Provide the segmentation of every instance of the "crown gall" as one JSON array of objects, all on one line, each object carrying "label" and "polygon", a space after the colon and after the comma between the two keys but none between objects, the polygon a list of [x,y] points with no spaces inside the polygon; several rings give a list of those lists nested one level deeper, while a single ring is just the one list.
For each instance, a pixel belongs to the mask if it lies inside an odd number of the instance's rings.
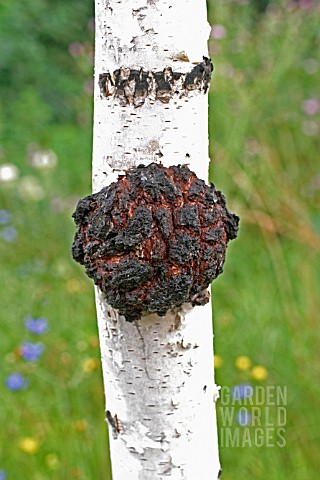
[{"label": "crown gall", "polygon": [[80,200],[73,215],[77,228],[72,248],[73,259],[85,266],[87,274],[101,290],[107,302],[129,321],[137,320],[142,314],[154,313],[163,316],[167,311],[184,303],[203,306],[210,299],[206,288],[222,271],[228,241],[237,236],[239,218],[227,210],[223,194],[197,177],[186,165],[166,167],[154,163],[147,166],[140,165],[127,171],[125,175],[119,176],[118,181],[104,188],[99,192]]}]

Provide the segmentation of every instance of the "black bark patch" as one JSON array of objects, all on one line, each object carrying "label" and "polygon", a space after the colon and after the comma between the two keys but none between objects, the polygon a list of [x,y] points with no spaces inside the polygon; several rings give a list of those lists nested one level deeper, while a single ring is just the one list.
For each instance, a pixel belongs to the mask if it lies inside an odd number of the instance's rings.
[{"label": "black bark patch", "polygon": [[190,265],[196,260],[198,253],[199,255],[200,246],[198,242],[198,238],[190,236],[187,232],[177,232],[174,238],[170,243],[169,254],[174,263],[180,266]]},{"label": "black bark patch", "polygon": [[203,181],[199,179],[195,179],[190,185],[188,192],[188,198],[192,200],[195,200],[202,195],[203,195],[205,185]]},{"label": "black bark patch", "polygon": [[139,261],[133,258],[127,258],[120,262],[117,269],[115,269],[110,281],[110,285],[112,289],[118,290],[124,292],[128,292],[140,287],[146,283],[153,276],[153,270],[151,266],[146,262]]},{"label": "black bark patch", "polygon": [[200,93],[206,93],[209,87],[213,70],[213,65],[210,58],[203,57],[203,61],[197,64],[190,72],[186,73],[174,72],[171,67],[167,67],[160,71],[148,71],[121,67],[112,73],[108,72],[100,74],[98,82],[101,93],[103,97],[112,97],[119,100],[121,106],[129,104],[138,107],[144,104],[146,98],[159,101],[163,103],[167,103],[175,96],[183,97],[189,95],[193,91]]},{"label": "black bark patch", "polygon": [[[105,237],[105,241],[99,251],[99,256],[104,256],[107,254],[112,255],[133,250],[151,231],[153,220],[149,211],[144,207],[139,206],[127,223],[127,227],[116,233],[115,228],[111,237],[107,235]],[[102,223],[106,222],[104,217],[98,217],[98,220],[96,220],[97,216],[92,219],[92,221],[100,221]],[[91,232],[91,226],[87,229]],[[129,204],[125,205],[129,208]],[[97,215],[100,213],[97,210]]]},{"label": "black bark patch", "polygon": [[160,229],[161,234],[165,240],[167,240],[172,236],[173,232],[172,212],[171,209],[161,207],[156,210],[155,217],[158,223],[159,231]]},{"label": "black bark patch", "polygon": [[192,71],[186,75],[184,83],[184,88],[188,90],[193,90],[197,86],[202,92],[206,93],[210,83],[211,77],[213,70],[213,65],[210,58],[203,57],[203,61],[194,67]]},{"label": "black bark patch", "polygon": [[211,281],[222,272],[228,240],[236,237],[238,229],[238,217],[227,210],[224,197],[212,184],[208,186],[185,165],[166,168],[158,164],[131,168],[115,182],[97,193],[80,200],[73,216],[77,227],[72,249],[73,258],[85,267],[87,274],[102,291],[107,302],[116,309],[131,322],[144,314],[153,313],[164,316],[168,310],[188,302],[194,305],[203,305],[209,300],[209,293],[205,291]]},{"label": "black bark patch", "polygon": [[216,227],[215,228],[211,228],[207,230],[204,234],[204,240],[209,243],[215,243],[221,240],[221,229]]},{"label": "black bark patch", "polygon": [[161,281],[152,287],[148,295],[149,311],[154,312],[161,316],[165,315],[167,311],[173,307],[181,306],[189,296],[192,283],[192,277],[189,275],[184,275],[178,274]]},{"label": "black bark patch", "polygon": [[200,226],[197,206],[195,205],[185,205],[181,208],[176,210],[175,215],[175,226],[178,228],[189,228],[197,230]]}]

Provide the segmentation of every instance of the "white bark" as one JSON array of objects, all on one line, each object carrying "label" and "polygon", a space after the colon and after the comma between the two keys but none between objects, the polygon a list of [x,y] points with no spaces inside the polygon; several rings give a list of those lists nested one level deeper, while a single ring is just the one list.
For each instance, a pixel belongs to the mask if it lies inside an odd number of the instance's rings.
[{"label": "white bark", "polygon": [[[106,303],[96,287],[96,299],[110,439],[113,480],[151,480],[159,478],[212,480],[218,478],[219,464],[214,400],[217,394],[217,388],[214,382],[212,316],[210,303],[203,307],[192,308],[188,305],[163,317],[148,315],[133,323],[128,322]],[[188,163],[191,169],[201,178],[208,180],[208,96],[195,90],[181,96],[177,94],[167,104],[151,96],[139,107],[121,104],[118,98],[102,96],[98,82],[100,74],[114,71],[120,67],[150,71],[162,71],[166,66],[177,72],[189,73],[207,52],[208,29],[205,0],[96,0],[96,44],[93,165],[93,190],[97,191],[116,180],[121,170],[141,164],[161,161],[166,166]]]}]

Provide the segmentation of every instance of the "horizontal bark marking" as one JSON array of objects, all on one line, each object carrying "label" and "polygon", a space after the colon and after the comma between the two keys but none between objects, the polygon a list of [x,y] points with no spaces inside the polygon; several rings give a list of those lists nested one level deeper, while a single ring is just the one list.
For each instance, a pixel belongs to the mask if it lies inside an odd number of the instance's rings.
[{"label": "horizontal bark marking", "polygon": [[130,105],[137,107],[142,106],[147,98],[164,103],[169,103],[170,99],[176,96],[180,98],[187,96],[192,92],[203,93],[205,94],[208,90],[213,70],[213,65],[210,58],[203,57],[203,61],[197,64],[190,72],[186,73],[174,72],[171,67],[164,68],[163,71],[148,71],[121,67],[112,73],[108,72],[99,75],[99,86],[103,97],[109,97],[118,99],[121,106]]},{"label": "horizontal bark marking", "polygon": [[114,415],[114,417],[108,409],[106,412],[106,419],[108,423],[112,430],[114,438],[116,439],[118,435],[122,430],[122,425],[119,419],[118,418],[117,414]]}]

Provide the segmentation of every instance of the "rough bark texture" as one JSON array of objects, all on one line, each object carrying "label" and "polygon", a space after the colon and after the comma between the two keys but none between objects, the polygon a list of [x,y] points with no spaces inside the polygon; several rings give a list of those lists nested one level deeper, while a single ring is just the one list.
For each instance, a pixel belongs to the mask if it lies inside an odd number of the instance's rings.
[{"label": "rough bark texture", "polygon": [[184,73],[173,71],[171,67],[167,67],[160,71],[144,71],[142,66],[140,70],[127,68],[122,68],[115,70],[112,74],[108,73],[99,74],[99,85],[101,90],[101,94],[107,98],[111,96],[115,99],[118,99],[121,106],[128,105],[132,105],[138,107],[142,106],[147,98],[151,100],[151,105],[156,101],[160,101],[167,104],[171,99],[187,97],[192,92],[196,91],[206,93],[209,87],[213,66],[211,61],[208,57],[203,57],[203,61],[194,66],[191,71]]},{"label": "rough bark texture", "polygon": [[[208,29],[205,0],[96,0],[96,42],[93,171],[93,188],[95,192],[115,181],[122,170],[159,161],[165,166],[188,163],[197,176],[207,181],[208,169],[207,79],[210,64],[206,61]],[[188,303],[162,317],[152,314],[129,323],[105,302],[100,290],[96,286],[96,299],[106,397],[106,415],[109,426],[113,480],[149,480],[170,478],[174,480],[211,480],[219,477],[219,464],[214,400],[218,391],[214,383],[212,321],[211,304],[193,308]],[[189,89],[186,80],[194,72],[194,82],[200,87]]]},{"label": "rough bark texture", "polygon": [[238,226],[238,217],[227,210],[224,196],[212,184],[208,186],[185,165],[167,167],[153,163],[147,166],[141,165],[130,169],[115,182],[97,193],[80,200],[73,216],[78,229],[72,248],[73,258],[85,266],[87,274],[104,294],[104,299],[129,321],[139,320],[142,314],[155,313],[163,317],[171,308],[180,307],[184,302],[202,306],[209,301],[208,286],[223,271],[227,242],[236,237]]}]

